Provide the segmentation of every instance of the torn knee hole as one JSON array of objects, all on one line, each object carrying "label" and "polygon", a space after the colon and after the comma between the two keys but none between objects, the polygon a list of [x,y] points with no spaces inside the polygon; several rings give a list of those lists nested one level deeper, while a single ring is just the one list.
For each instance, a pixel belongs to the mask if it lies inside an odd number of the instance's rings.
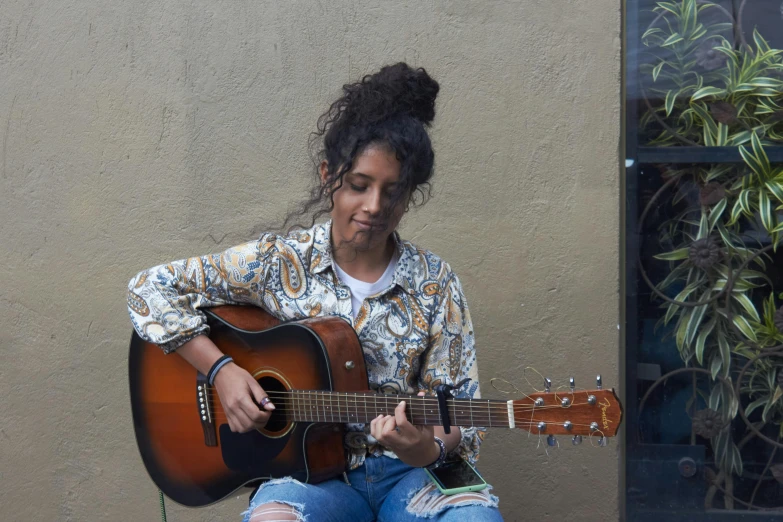
[{"label": "torn knee hole", "polygon": [[447,500],[443,503],[446,505],[457,505],[465,503],[483,503],[481,502],[489,503],[489,499],[485,496],[477,492],[478,493],[464,493],[452,495],[447,497]]},{"label": "torn knee hole", "polygon": [[434,484],[428,484],[416,492],[413,493],[407,506],[407,511],[412,514],[424,517],[431,517],[445,509],[452,507],[473,505],[491,507],[497,505],[496,497],[490,495],[487,489],[474,492],[459,493],[454,495],[444,495],[436,488]]},{"label": "torn knee hole", "polygon": [[291,506],[285,504],[275,503],[267,503],[259,506],[253,510],[249,520],[252,522],[270,522],[274,521],[287,522],[291,521],[296,522],[303,520],[302,514],[297,510]]}]

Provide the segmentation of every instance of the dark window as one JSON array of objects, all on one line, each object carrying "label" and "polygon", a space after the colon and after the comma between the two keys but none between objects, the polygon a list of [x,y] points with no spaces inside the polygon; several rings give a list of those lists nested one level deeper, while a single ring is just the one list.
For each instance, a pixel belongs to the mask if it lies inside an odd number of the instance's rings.
[{"label": "dark window", "polygon": [[666,1],[628,0],[626,7],[626,176],[625,180],[626,294],[626,519],[633,522],[660,521],[780,520],[783,515],[783,3],[779,0]]}]

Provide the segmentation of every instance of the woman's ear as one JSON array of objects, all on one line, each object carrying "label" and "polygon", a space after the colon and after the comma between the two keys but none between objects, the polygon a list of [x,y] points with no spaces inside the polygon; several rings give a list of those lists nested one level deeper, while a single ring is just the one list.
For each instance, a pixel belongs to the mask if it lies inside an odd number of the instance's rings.
[{"label": "woman's ear", "polygon": [[327,181],[328,175],[328,164],[326,160],[322,160],[322,161],[319,166],[319,172],[321,180],[322,185],[325,185]]}]

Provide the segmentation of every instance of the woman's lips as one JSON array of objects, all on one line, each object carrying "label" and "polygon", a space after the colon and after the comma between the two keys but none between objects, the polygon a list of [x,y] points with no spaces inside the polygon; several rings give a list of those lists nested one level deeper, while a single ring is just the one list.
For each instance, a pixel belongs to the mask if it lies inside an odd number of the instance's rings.
[{"label": "woman's lips", "polygon": [[356,223],[357,227],[361,230],[369,231],[370,230],[381,230],[385,227],[380,223],[377,223],[362,221],[354,219],[354,223]]}]

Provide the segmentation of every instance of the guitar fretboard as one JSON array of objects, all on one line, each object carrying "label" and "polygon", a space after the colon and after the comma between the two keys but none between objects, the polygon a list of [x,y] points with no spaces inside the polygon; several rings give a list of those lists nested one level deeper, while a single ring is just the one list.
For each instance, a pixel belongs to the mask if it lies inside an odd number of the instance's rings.
[{"label": "guitar fretboard", "polygon": [[[395,415],[395,409],[402,400],[406,401],[406,417],[413,425],[442,425],[441,416],[437,398],[400,395],[383,395],[368,393],[353,393],[296,390],[288,392],[273,394],[271,397],[277,409],[291,420],[298,422],[341,423],[367,423],[379,415]],[[475,399],[477,400],[452,398],[447,400],[450,423],[454,426],[475,426],[488,427],[509,425],[507,401]]]}]

